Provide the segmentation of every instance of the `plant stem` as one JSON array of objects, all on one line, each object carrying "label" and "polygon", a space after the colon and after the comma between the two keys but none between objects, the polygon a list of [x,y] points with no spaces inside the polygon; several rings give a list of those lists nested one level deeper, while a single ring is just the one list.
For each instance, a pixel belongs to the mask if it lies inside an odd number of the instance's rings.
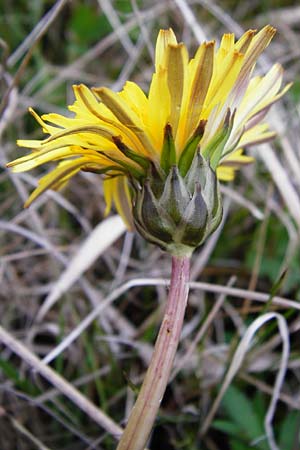
[{"label": "plant stem", "polygon": [[169,378],[178,345],[181,333],[187,301],[189,286],[188,287],[190,261],[190,257],[178,257],[172,256],[172,271],[170,288],[164,317],[159,331],[151,361],[137,399],[129,418],[128,423],[118,445],[117,450],[143,450],[146,444],[161,403]]}]

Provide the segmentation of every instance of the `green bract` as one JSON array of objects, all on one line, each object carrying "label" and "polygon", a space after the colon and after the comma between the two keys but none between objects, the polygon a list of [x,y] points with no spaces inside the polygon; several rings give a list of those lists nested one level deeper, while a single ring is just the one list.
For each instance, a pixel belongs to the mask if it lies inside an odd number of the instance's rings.
[{"label": "green bract", "polygon": [[189,255],[197,247],[202,244],[205,240],[218,226],[222,217],[222,205],[218,181],[215,173],[206,159],[197,150],[185,176],[181,176],[179,167],[173,163],[167,174],[158,172],[153,166],[146,180],[142,185],[133,182],[134,195],[133,208],[134,223],[137,229],[144,238],[165,250],[175,255]]}]

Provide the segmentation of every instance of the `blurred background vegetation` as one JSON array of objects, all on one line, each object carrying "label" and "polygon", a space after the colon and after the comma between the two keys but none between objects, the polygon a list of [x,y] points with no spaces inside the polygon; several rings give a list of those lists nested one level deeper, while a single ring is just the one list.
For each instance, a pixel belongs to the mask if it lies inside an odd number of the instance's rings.
[{"label": "blurred background vegetation", "polygon": [[[300,7],[298,1],[270,0],[257,1],[159,0],[93,0],[87,1],[0,0],[0,87],[1,91],[0,146],[0,309],[1,325],[42,359],[76,327],[91,310],[119,285],[131,279],[150,277],[169,278],[170,259],[136,235],[124,234],[87,269],[59,299],[40,321],[35,320],[39,309],[84,241],[104,218],[104,204],[100,176],[82,173],[75,178],[62,193],[47,193],[26,211],[22,205],[45,168],[22,174],[11,174],[5,167],[6,162],[22,154],[24,150],[16,147],[16,138],[41,138],[40,128],[27,111],[30,105],[39,113],[54,112],[68,114],[66,105],[73,101],[72,84],[103,85],[119,90],[127,79],[135,80],[146,92],[153,68],[153,51],[159,28],[172,27],[180,40],[185,40],[192,54],[201,38],[219,40],[223,32],[234,32],[238,36],[247,28],[260,28],[270,22],[279,31],[256,69],[263,73],[276,61],[285,67],[285,83],[292,80],[294,86],[270,115],[270,125],[280,136],[269,146],[249,149],[249,153],[257,157],[256,163],[239,173],[234,183],[224,187],[226,221],[222,229],[193,255],[192,280],[225,286],[230,282],[236,287],[279,295],[300,301],[300,261],[299,252],[300,208],[300,58]],[[169,386],[149,445],[150,449],[224,450],[273,449],[265,438],[264,421],[278,370],[282,349],[276,326],[271,322],[259,332],[241,368],[224,397],[205,436],[200,439],[201,426],[217,394],[236,347],[246,328],[265,310],[277,310],[287,319],[291,346],[288,368],[274,420],[274,434],[280,450],[300,450],[300,390],[299,313],[295,308],[279,307],[270,303],[266,305],[244,298],[225,297],[200,339],[197,334],[207,322],[210,311],[220,296],[195,289],[191,294],[178,361],[195,345],[195,349]],[[163,287],[149,286],[130,289],[107,309],[63,352],[49,365],[117,422],[123,426],[144,373],[161,317],[166,291]],[[114,449],[116,443],[109,434],[28,366],[7,347],[2,345],[0,358],[0,450],[49,449],[53,450]]]}]

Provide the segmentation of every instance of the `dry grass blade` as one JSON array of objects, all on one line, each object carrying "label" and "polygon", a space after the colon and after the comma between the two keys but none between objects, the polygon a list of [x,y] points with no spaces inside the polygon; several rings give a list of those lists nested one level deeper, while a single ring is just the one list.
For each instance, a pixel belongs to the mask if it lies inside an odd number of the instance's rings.
[{"label": "dry grass blade", "polygon": [[47,446],[45,445],[38,439],[17,420],[13,417],[6,413],[6,411],[2,410],[2,407],[0,407],[0,418],[4,416],[8,419],[14,428],[17,433],[19,433],[29,440],[31,444],[35,448],[39,450],[52,450]]},{"label": "dry grass blade", "polygon": [[[135,287],[142,286],[167,286],[169,282],[165,280],[156,278],[152,279],[145,278],[143,279],[138,279],[130,280],[114,290],[84,318],[76,328],[67,336],[63,340],[60,344],[56,347],[44,358],[43,362],[48,364],[59,355],[75,341],[93,322],[100,314],[106,308],[115,300],[126,292]],[[246,290],[229,287],[231,286],[218,286],[205,283],[191,282],[189,287],[192,289],[198,289],[221,294],[220,300],[217,302],[217,306],[213,309],[212,314],[214,314],[224,301],[223,299],[225,295],[237,297],[242,299],[247,298],[265,303],[269,301],[270,295]],[[300,310],[300,304],[293,302],[294,301],[274,296],[272,300],[272,303],[289,308],[296,308]],[[144,352],[146,352],[146,360],[149,360],[149,348],[144,347]]]},{"label": "dry grass blade", "polygon": [[17,89],[13,87],[13,82],[11,78],[11,77],[6,74],[4,77],[6,84],[12,86],[12,88],[8,88],[7,93],[4,94],[9,96],[7,98],[7,103],[5,108],[1,116],[0,125],[0,136],[1,138],[6,128],[12,120],[14,116],[15,112],[17,108],[18,96]]},{"label": "dry grass blade", "polygon": [[198,19],[189,5],[185,0],[175,0],[175,2],[182,15],[184,18],[184,20],[193,32],[198,42],[201,42],[206,40],[207,38],[205,33],[203,29],[199,24],[199,17]]},{"label": "dry grass blade", "polygon": [[91,232],[65,270],[62,274],[45,300],[37,315],[37,320],[41,321],[49,309],[50,309],[63,293],[67,291],[80,277],[95,261],[111,245],[125,232],[126,228],[122,219],[118,216],[113,216],[103,221]]},{"label": "dry grass blade", "polygon": [[278,450],[273,434],[272,421],[286,371],[288,363],[290,345],[289,344],[289,330],[286,321],[282,315],[273,312],[264,314],[256,319],[248,328],[244,336],[240,342],[235,352],[228,370],[217,397],[214,402],[201,428],[201,434],[203,435],[207,431],[225,393],[241,366],[247,352],[250,348],[253,339],[258,330],[267,322],[273,319],[277,320],[279,330],[283,345],[280,367],[277,375],[272,397],[265,419],[265,426],[266,434],[271,450]]},{"label": "dry grass blade", "polygon": [[0,341],[29,365],[34,370],[45,378],[63,394],[67,397],[99,425],[107,431],[117,440],[123,431],[116,423],[93,404],[82,394],[56,372],[46,365],[36,356],[2,327],[0,325]]},{"label": "dry grass blade", "polygon": [[264,162],[268,168],[282,196],[291,215],[294,219],[300,230],[300,200],[299,196],[290,180],[287,172],[282,165],[272,149],[269,145],[264,145],[260,150],[259,156]]},{"label": "dry grass blade", "polygon": [[12,67],[26,52],[28,49],[32,48],[37,41],[41,38],[55,20],[62,9],[68,2],[70,0],[58,0],[54,5],[47,13],[38,23],[36,26],[22,43],[16,50],[8,59],[8,66]]},{"label": "dry grass blade", "polygon": [[262,221],[264,216],[263,213],[254,203],[250,201],[233,189],[225,185],[221,185],[221,192],[227,196],[232,200],[241,206],[249,210],[249,211],[255,218]]},{"label": "dry grass blade", "polygon": [[134,47],[128,34],[124,29],[122,24],[112,4],[109,0],[98,0],[99,6],[101,7],[112,26],[114,30],[115,29],[119,39],[128,55],[134,54]]},{"label": "dry grass blade", "polygon": [[[100,314],[106,308],[114,301],[123,294],[131,288],[138,286],[152,285],[157,286],[157,280],[152,280],[144,279],[142,280],[132,280],[125,283],[111,292],[106,298],[92,310],[90,314],[85,317],[80,323],[68,336],[64,338],[62,342],[56,347],[44,358],[43,362],[48,364],[60,354],[74,342],[92,323]],[[143,351],[144,351],[147,362],[150,358],[149,352],[149,348],[144,347]],[[160,280],[161,284],[165,285],[167,282]]]},{"label": "dry grass blade", "polygon": [[[72,78],[71,74],[81,69],[92,61],[96,59],[116,43],[119,41],[118,33],[115,29],[111,34],[109,34],[86,52],[79,58],[71,64],[60,71],[57,77],[50,81],[41,89],[40,94],[46,95],[52,92],[66,79]],[[165,13],[170,9],[174,9],[175,5],[171,3],[159,3],[141,13],[138,19],[144,22],[150,22]],[[123,32],[129,32],[137,25],[137,17],[133,17],[123,24]]]},{"label": "dry grass blade", "polygon": [[[255,291],[251,291],[246,289],[242,289],[201,282],[190,282],[190,288],[203,290],[208,292],[219,293],[223,293],[229,296],[243,299],[248,298],[251,300],[265,303],[270,300],[270,295],[268,294]],[[300,311],[300,303],[292,300],[277,296],[273,296],[271,304],[272,304],[284,307],[285,308],[293,308]]]}]

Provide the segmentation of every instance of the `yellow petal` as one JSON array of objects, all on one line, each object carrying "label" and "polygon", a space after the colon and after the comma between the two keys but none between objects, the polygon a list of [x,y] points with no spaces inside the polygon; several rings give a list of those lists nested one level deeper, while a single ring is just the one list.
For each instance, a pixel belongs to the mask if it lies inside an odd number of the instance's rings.
[{"label": "yellow petal", "polygon": [[239,77],[244,77],[247,73],[249,74],[255,64],[257,60],[260,55],[269,44],[276,32],[276,29],[269,25],[267,25],[253,38],[245,55],[243,66],[240,73]]},{"label": "yellow petal", "polygon": [[228,182],[233,180],[234,178],[235,170],[230,167],[220,166],[217,169],[216,174],[217,172],[217,178],[221,181],[226,181]]},{"label": "yellow petal", "polygon": [[219,48],[217,54],[222,53],[222,57],[224,57],[224,54],[228,54],[229,52],[233,51],[234,45],[234,37],[235,37],[233,33],[227,33],[222,36],[222,37]]},{"label": "yellow petal", "polygon": [[107,88],[103,87],[97,90],[97,92],[103,102],[110,110],[114,114],[117,119],[127,127],[131,129],[135,132],[141,131],[141,125],[140,121],[138,117],[129,107],[127,103],[123,100],[121,96]]},{"label": "yellow petal", "polygon": [[[116,136],[121,134],[122,140],[130,147],[136,150],[142,150],[139,139],[137,137],[124,123],[122,123],[104,103],[99,103],[89,89],[83,85],[75,85],[73,88],[78,104],[74,104],[68,108],[77,113],[78,120],[82,121],[83,120],[90,124],[91,122],[97,124],[101,123],[107,127],[111,132],[112,135]],[[93,88],[93,92],[100,98],[101,88]],[[84,109],[85,113],[82,118],[82,112]]]},{"label": "yellow petal", "polygon": [[[73,151],[70,147],[65,148],[59,147],[57,150],[49,151],[48,149],[43,152],[39,152],[39,154],[34,153],[29,155],[27,155],[9,163],[8,167],[12,167],[14,173],[16,173],[30,170],[33,168],[37,167],[42,164],[67,157],[73,157]],[[75,152],[74,156],[76,156]]]},{"label": "yellow petal", "polygon": [[186,75],[186,71],[188,56],[186,47],[182,44],[175,45],[169,45],[167,48],[167,79],[170,96],[171,103],[170,108],[170,119],[169,121],[171,125],[173,133],[173,136],[176,136],[177,128],[180,116],[180,112],[182,100],[185,79]]},{"label": "yellow petal", "polygon": [[149,92],[149,99],[148,122],[151,125],[152,139],[155,144],[154,150],[156,154],[160,154],[163,144],[164,130],[165,126],[170,120],[171,101],[167,81],[167,73],[166,70],[153,74]]},{"label": "yellow petal", "polygon": [[139,117],[131,110],[127,104],[122,98],[121,96],[107,88],[101,88],[97,90],[98,94],[103,102],[111,111],[119,121],[123,124],[135,134],[141,143],[143,147],[144,153],[152,155],[153,149],[151,142],[143,129],[143,125]]},{"label": "yellow petal", "polygon": [[214,40],[201,45],[198,50],[193,61],[190,68],[191,74],[190,84],[189,88],[188,99],[184,113],[185,115],[185,128],[184,139],[188,139],[198,125],[200,120],[200,116],[207,96],[213,72],[214,65]]},{"label": "yellow petal", "polygon": [[157,39],[155,53],[155,63],[156,71],[157,73],[160,69],[160,68],[164,70],[166,67],[166,56],[167,50],[169,45],[175,45],[177,44],[177,40],[175,35],[172,29],[167,29],[169,30],[160,30]]},{"label": "yellow petal", "polygon": [[95,134],[100,137],[111,141],[112,137],[114,135],[110,130],[105,127],[101,126],[99,126],[92,124],[94,125],[86,125],[79,127],[71,127],[67,129],[60,131],[55,134],[54,134],[45,140],[44,141],[45,144],[61,138],[64,138],[71,135],[82,134]]},{"label": "yellow petal", "polygon": [[40,179],[38,187],[33,191],[25,203],[24,207],[28,207],[32,202],[44,192],[48,189],[55,188],[60,185],[62,180],[66,181],[66,177],[70,178],[72,176],[80,170],[89,160],[88,158],[80,158],[70,161],[65,161],[61,163],[52,171]]},{"label": "yellow petal", "polygon": [[64,129],[67,128],[77,126],[84,125],[84,123],[89,124],[91,124],[91,119],[90,121],[88,117],[85,118],[67,117],[54,113],[50,113],[48,114],[44,114],[41,116],[44,121],[53,124],[57,126],[55,132],[59,131],[60,128]]},{"label": "yellow petal", "polygon": [[39,115],[31,108],[28,108],[29,112],[32,114],[35,119],[41,126],[44,133],[52,134],[52,133],[57,131],[57,127],[53,127],[45,123]]},{"label": "yellow petal", "polygon": [[251,29],[247,31],[246,31],[236,43],[234,47],[235,47],[235,49],[242,53],[246,53],[256,33],[256,30],[251,30]]},{"label": "yellow petal", "polygon": [[129,190],[127,178],[122,176],[111,178],[105,179],[103,184],[104,186],[104,195],[106,204],[105,215],[107,215],[110,211],[113,203],[114,203],[118,212],[122,218],[128,229],[132,231],[134,228],[131,210],[131,198]]},{"label": "yellow petal", "polygon": [[226,56],[218,68],[214,72],[207,95],[207,107],[203,113],[206,118],[215,106],[219,104],[223,105],[227,98],[239,75],[242,65],[243,65],[244,55],[235,50]]},{"label": "yellow petal", "polygon": [[234,152],[228,156],[223,159],[221,163],[217,168],[217,176],[219,180],[224,181],[231,181],[234,179],[235,171],[244,165],[252,163],[255,159],[243,154],[243,149],[239,149]]},{"label": "yellow petal", "polygon": [[30,148],[34,150],[40,148],[42,140],[32,140],[22,139],[18,139],[16,142],[18,146],[28,148]]},{"label": "yellow petal", "polygon": [[130,107],[140,118],[143,118],[145,111],[148,107],[148,100],[146,96],[140,87],[135,83],[127,81],[124,86],[123,90],[119,94],[120,98],[122,98]]},{"label": "yellow petal", "polygon": [[276,63],[264,77],[260,78],[254,78],[254,83],[250,83],[242,102],[237,112],[237,117],[240,124],[244,122],[249,115],[254,115],[257,111],[259,109],[268,103],[268,100],[272,99],[277,93],[280,88],[282,81],[282,75],[283,71],[281,66]]},{"label": "yellow petal", "polygon": [[73,89],[77,102],[70,109],[77,113],[79,118],[82,118],[83,113],[85,112],[89,118],[93,120],[98,119],[102,120],[105,119],[112,119],[113,117],[111,113],[107,108],[103,108],[91,90],[81,83],[80,85],[73,85]]},{"label": "yellow petal", "polygon": [[240,146],[244,147],[252,145],[254,145],[269,141],[276,137],[276,132],[270,131],[269,132],[268,125],[264,123],[263,124],[259,124],[253,127],[244,133],[239,143]]},{"label": "yellow petal", "polygon": [[232,167],[242,165],[248,164],[253,162],[254,158],[250,156],[244,154],[242,148],[239,148],[239,149],[235,151],[229,155],[222,161],[222,165],[224,165],[228,167]]},{"label": "yellow petal", "polygon": [[73,146],[65,147],[57,146],[59,147],[50,150],[46,147],[41,149],[41,151],[31,154],[25,156],[17,159],[8,164],[10,168],[11,166],[14,172],[18,172],[27,171],[46,163],[53,161],[61,160],[66,158],[73,159],[78,156],[89,157],[92,162],[96,158],[97,162],[108,165],[108,160],[97,152],[93,150],[84,149],[78,146]]}]

